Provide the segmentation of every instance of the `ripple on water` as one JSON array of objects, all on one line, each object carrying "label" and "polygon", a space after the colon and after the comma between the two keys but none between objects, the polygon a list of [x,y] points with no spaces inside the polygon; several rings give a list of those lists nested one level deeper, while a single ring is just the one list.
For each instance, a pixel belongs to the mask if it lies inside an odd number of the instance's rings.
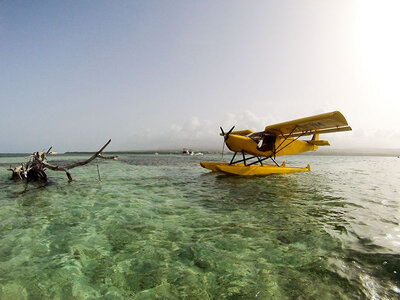
[{"label": "ripple on water", "polygon": [[[6,181],[6,172],[0,170],[0,279],[0,299],[286,299],[394,299],[399,296],[399,208],[397,183],[400,178],[392,161],[377,158],[297,156],[292,159],[291,164],[304,165],[313,160],[312,172],[279,176],[244,178],[214,174],[199,167],[198,157],[127,155],[121,156],[118,162],[100,161],[101,183],[95,165],[74,169],[74,182],[68,183],[64,174],[51,172],[51,183],[43,186],[16,184]],[[386,167],[386,172],[374,173],[377,165]],[[72,161],[73,157],[64,157],[60,161]]]}]

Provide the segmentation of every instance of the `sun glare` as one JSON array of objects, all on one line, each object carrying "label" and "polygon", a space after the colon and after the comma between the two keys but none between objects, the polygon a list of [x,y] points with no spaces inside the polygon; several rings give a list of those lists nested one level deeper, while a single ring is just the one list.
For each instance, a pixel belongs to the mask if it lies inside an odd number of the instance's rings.
[{"label": "sun glare", "polygon": [[399,33],[400,27],[400,19],[398,15],[400,11],[400,1],[396,0],[387,0],[381,1],[368,0],[364,1],[360,1],[359,35],[360,39],[360,49],[362,60],[370,78],[373,80],[381,96],[385,97],[385,100],[393,101],[397,101],[400,94],[399,90],[400,66],[400,37]]}]

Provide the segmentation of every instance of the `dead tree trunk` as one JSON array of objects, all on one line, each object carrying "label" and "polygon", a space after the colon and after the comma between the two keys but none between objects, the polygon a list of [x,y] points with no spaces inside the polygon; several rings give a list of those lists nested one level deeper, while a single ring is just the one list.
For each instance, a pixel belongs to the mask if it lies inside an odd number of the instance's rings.
[{"label": "dead tree trunk", "polygon": [[109,159],[117,159],[117,156],[108,157],[102,156],[102,151],[111,143],[111,138],[105,145],[88,159],[83,161],[78,162],[64,166],[53,165],[47,162],[47,155],[51,152],[52,147],[51,146],[47,152],[37,152],[33,153],[30,157],[30,161],[17,167],[13,168],[10,166],[9,170],[13,172],[12,179],[16,180],[37,181],[47,181],[46,168],[55,171],[64,171],[68,177],[69,181],[73,180],[71,173],[69,171],[70,169],[88,164],[96,158]]}]

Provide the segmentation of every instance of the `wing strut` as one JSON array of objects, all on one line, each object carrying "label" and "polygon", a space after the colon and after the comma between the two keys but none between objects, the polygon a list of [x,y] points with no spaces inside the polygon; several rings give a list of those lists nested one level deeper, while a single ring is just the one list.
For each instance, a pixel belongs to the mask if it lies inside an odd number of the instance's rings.
[{"label": "wing strut", "polygon": [[276,152],[283,143],[290,137],[297,127],[296,125],[291,132],[290,131],[289,135],[285,136],[284,140],[280,143],[278,147],[276,147],[276,149],[274,151],[274,157],[275,155],[277,152]]},{"label": "wing strut", "polygon": [[294,139],[289,143],[280,149],[279,148],[286,139],[290,137],[290,135],[286,136],[283,142],[278,146],[274,152],[274,156],[281,151],[297,140],[304,135],[305,135],[310,131],[308,130],[305,131],[297,137]]},{"label": "wing strut", "polygon": [[246,161],[245,153],[246,152],[242,151],[242,154],[244,165],[247,166]]},{"label": "wing strut", "polygon": [[[247,161],[253,159],[257,157],[258,158],[257,156],[245,157],[245,153],[243,152],[241,152],[243,157],[243,159],[235,161],[234,162],[235,155],[236,157],[237,152],[235,152],[229,164],[231,165],[234,164],[244,162],[245,165],[247,166],[257,163],[257,161],[249,164],[247,164]],[[261,161],[264,160],[263,158]]]},{"label": "wing strut", "polygon": [[[265,160],[270,159],[279,167],[279,165],[274,159],[272,156],[265,157],[261,158],[258,156],[256,156],[246,157],[244,152],[242,152],[243,159],[235,161],[234,162],[235,155],[236,157],[237,152],[235,152],[229,164],[231,165],[234,164],[244,162],[245,167],[246,166],[250,166],[259,163],[262,167],[263,163],[261,163]],[[257,160],[250,163],[247,162],[250,160],[254,159],[257,158]]]},{"label": "wing strut", "polygon": [[231,165],[234,163],[234,159],[237,153],[238,152],[235,152],[230,162],[230,166]]},{"label": "wing strut", "polygon": [[275,160],[274,158],[270,157],[273,162],[279,167],[279,165]]}]

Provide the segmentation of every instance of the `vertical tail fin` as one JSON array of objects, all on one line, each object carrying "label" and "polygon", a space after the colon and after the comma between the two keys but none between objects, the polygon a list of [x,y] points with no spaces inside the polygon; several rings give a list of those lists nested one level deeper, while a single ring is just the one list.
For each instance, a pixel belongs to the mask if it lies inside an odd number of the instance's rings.
[{"label": "vertical tail fin", "polygon": [[311,140],[314,141],[318,141],[319,139],[319,134],[317,133],[313,135]]},{"label": "vertical tail fin", "polygon": [[[312,136],[312,139],[310,140],[314,141],[318,141],[319,139],[319,135],[320,134],[316,133]],[[318,149],[318,145],[314,144],[313,148],[313,152],[314,151]]]}]

